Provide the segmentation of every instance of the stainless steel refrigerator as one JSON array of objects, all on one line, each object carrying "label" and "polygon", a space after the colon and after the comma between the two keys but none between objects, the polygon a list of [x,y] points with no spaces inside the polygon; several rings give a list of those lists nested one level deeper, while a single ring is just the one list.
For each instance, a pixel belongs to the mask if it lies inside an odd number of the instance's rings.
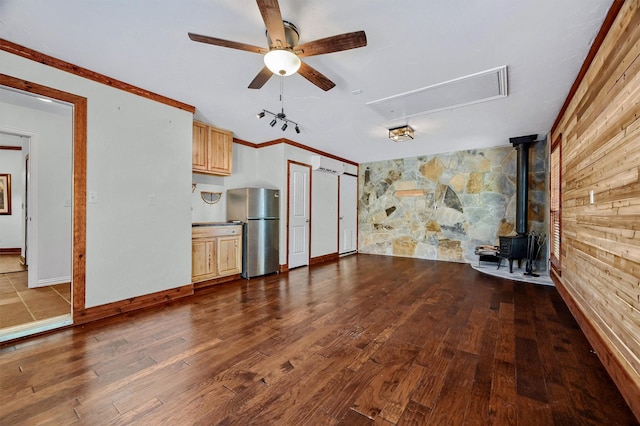
[{"label": "stainless steel refrigerator", "polygon": [[243,260],[242,277],[249,278],[279,271],[279,190],[264,188],[241,188],[227,190],[227,221],[239,221],[243,223]]}]

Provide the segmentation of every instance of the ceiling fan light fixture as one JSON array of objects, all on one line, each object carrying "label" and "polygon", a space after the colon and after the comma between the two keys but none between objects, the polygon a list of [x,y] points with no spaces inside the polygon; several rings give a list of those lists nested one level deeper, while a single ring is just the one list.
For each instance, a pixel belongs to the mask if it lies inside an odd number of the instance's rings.
[{"label": "ceiling fan light fixture", "polygon": [[392,141],[397,142],[406,141],[414,139],[414,130],[410,125],[405,125],[395,128],[389,129],[389,137]]},{"label": "ceiling fan light fixture", "polygon": [[299,69],[301,65],[301,60],[297,55],[290,50],[286,49],[272,49],[264,55],[264,62],[267,68],[273,73],[277,75],[288,76],[296,73]]}]

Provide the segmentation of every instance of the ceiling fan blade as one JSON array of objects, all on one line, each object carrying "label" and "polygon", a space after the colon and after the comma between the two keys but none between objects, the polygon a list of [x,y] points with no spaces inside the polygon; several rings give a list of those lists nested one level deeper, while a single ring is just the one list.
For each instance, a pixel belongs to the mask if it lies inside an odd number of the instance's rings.
[{"label": "ceiling fan blade", "polygon": [[302,62],[298,72],[302,76],[315,85],[325,91],[332,89],[336,85],[334,83],[321,73],[312,67],[307,64]]},{"label": "ceiling fan blade", "polygon": [[266,53],[268,50],[257,46],[226,40],[213,37],[196,34],[192,33],[188,33],[189,38],[194,41],[209,44],[251,52],[262,54]]},{"label": "ceiling fan blade", "polygon": [[273,47],[282,48],[288,47],[287,46],[284,25],[278,2],[278,0],[257,0],[257,4],[263,19]]},{"label": "ceiling fan blade", "polygon": [[262,69],[256,76],[253,80],[249,85],[248,88],[253,89],[258,89],[262,88],[264,84],[268,81],[273,74],[266,66],[262,68]]},{"label": "ceiling fan blade", "polygon": [[365,31],[355,31],[357,32],[346,33],[325,38],[298,45],[294,47],[294,52],[300,57],[305,57],[318,55],[352,49],[367,46],[367,41]]}]

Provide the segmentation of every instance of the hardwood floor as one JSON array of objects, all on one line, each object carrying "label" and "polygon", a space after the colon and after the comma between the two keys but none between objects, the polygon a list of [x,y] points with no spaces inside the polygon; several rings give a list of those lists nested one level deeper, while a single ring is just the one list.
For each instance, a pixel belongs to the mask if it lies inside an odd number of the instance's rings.
[{"label": "hardwood floor", "polygon": [[428,425],[563,425],[638,424],[554,288],[532,285],[484,275],[472,269],[470,265],[369,255],[359,255],[267,277],[233,282],[201,290],[195,296],[158,308],[135,312],[38,337],[0,349],[0,424],[115,424],[236,425],[259,424],[288,425]]}]

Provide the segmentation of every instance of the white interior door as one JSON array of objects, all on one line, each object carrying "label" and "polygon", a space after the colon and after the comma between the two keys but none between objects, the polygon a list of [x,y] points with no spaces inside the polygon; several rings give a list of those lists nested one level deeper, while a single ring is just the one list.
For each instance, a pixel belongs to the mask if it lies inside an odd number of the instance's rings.
[{"label": "white interior door", "polygon": [[356,251],[357,249],[357,177],[344,174],[340,175],[339,192],[339,254],[343,254]]},{"label": "white interior door", "polygon": [[288,245],[289,249],[288,268],[293,268],[309,264],[309,260],[310,256],[309,251],[310,243],[309,239],[310,219],[310,167],[289,162],[288,224]]}]

